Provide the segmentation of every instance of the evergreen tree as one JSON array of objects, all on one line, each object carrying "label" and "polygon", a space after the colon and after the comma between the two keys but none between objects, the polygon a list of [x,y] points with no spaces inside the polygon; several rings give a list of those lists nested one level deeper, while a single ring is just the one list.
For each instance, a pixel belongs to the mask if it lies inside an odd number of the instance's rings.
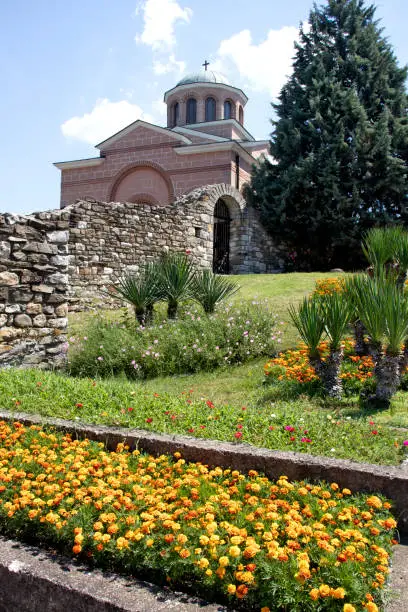
[{"label": "evergreen tree", "polygon": [[399,67],[392,49],[375,19],[375,7],[365,5],[364,0],[327,0],[324,6],[314,7],[310,14],[308,29],[301,27],[293,65],[293,73],[281,91],[278,102],[272,105],[276,113],[271,136],[270,151],[275,163],[265,160],[254,172],[246,195],[251,203],[260,209],[263,222],[274,238],[296,253],[296,268],[302,269],[358,266],[362,262],[360,244],[362,234],[372,226],[408,222],[408,120],[405,84],[408,69]]}]

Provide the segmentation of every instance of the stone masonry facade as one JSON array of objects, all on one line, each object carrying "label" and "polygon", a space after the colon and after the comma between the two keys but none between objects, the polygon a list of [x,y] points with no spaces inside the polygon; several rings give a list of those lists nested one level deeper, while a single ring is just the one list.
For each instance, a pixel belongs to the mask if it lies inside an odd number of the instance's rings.
[{"label": "stone masonry facade", "polygon": [[200,268],[212,268],[213,250],[214,207],[220,197],[226,202],[230,215],[230,273],[235,274],[276,272],[282,268],[282,259],[259,222],[256,211],[249,209],[240,193],[228,184],[204,186],[166,206],[161,205],[111,202],[105,203],[89,198],[63,209],[70,215],[69,268],[71,303],[80,307],[103,297],[104,289],[127,270],[137,270],[140,264],[158,257],[166,251],[187,251]]},{"label": "stone masonry facade", "polygon": [[47,368],[51,366],[56,367],[63,365],[67,348],[66,336],[68,305],[68,250],[69,228],[68,216],[60,211],[55,211],[26,216],[7,214],[0,215],[0,367],[14,366]]},{"label": "stone masonry facade", "polygon": [[230,274],[277,272],[282,266],[281,256],[261,226],[255,210],[249,208],[239,191],[227,183],[198,188],[168,205],[125,202],[101,202],[91,198],[79,201],[61,210],[42,212],[26,216],[6,214],[0,216],[0,367],[15,365],[25,367],[37,366],[41,368],[62,366],[65,361],[68,305],[72,310],[80,310],[92,305],[111,305],[112,301],[105,293],[115,281],[128,271],[137,271],[140,265],[170,251],[187,252],[200,268],[213,268],[214,210],[220,198],[228,208],[230,220],[229,258]]}]

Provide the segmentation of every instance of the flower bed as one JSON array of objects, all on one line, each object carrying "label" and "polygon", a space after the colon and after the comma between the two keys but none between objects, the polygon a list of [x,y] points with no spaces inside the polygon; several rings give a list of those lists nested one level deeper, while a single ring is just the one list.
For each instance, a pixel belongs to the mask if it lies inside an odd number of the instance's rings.
[{"label": "flower bed", "polygon": [[182,374],[210,370],[227,365],[246,362],[259,356],[274,354],[282,335],[277,318],[269,309],[267,302],[253,304],[244,304],[239,308],[229,305],[213,315],[207,315],[196,309],[191,309],[186,312],[176,321],[164,320],[156,320],[156,324],[150,327],[135,326],[134,321],[127,319],[121,324],[111,322],[100,318],[90,326],[82,338],[71,337],[70,369],[71,375],[88,376],[109,376],[124,373],[129,379],[143,379],[166,375]]},{"label": "flower bed", "polygon": [[381,604],[382,592],[386,579],[395,521],[390,514],[390,504],[378,495],[353,495],[335,484],[292,483],[283,475],[275,483],[251,470],[246,476],[236,471],[209,468],[201,464],[187,464],[176,452],[174,458],[163,456],[156,458],[129,451],[120,443],[116,452],[107,452],[102,444],[75,440],[38,428],[0,422],[0,525],[8,533],[51,543],[102,566],[147,575],[176,587],[180,586],[244,610],[333,610],[375,612]]},{"label": "flower bed", "polygon": [[[318,387],[313,384],[309,385],[309,383],[314,383],[319,380],[313,368],[309,363],[307,346],[301,342],[296,350],[289,350],[281,353],[275,358],[268,361],[264,367],[264,374],[272,381],[278,381],[287,380],[309,386],[310,390]],[[340,376],[343,382],[345,393],[349,395],[359,392],[365,383],[373,377],[374,362],[370,356],[358,356],[354,354],[354,341],[348,338],[343,342],[344,350],[344,359],[342,365],[342,372]],[[319,352],[323,358],[328,354],[329,343],[325,341],[320,343],[319,348]]]}]

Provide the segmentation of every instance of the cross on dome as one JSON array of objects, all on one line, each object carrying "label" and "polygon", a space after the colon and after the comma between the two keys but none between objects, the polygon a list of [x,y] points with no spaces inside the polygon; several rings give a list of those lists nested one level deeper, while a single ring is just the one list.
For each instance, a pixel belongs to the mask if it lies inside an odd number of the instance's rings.
[{"label": "cross on dome", "polygon": [[205,67],[205,71],[207,71],[208,64],[209,66],[210,64],[206,59],[205,62],[201,65]]}]

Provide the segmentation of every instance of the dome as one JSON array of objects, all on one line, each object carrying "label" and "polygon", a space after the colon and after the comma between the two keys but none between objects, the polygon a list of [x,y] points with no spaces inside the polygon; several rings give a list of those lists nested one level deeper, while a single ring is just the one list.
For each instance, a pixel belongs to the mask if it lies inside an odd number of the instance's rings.
[{"label": "dome", "polygon": [[192,73],[187,75],[177,83],[176,87],[177,86],[196,83],[217,83],[221,84],[230,85],[229,81],[221,74],[211,70],[196,73]]}]

